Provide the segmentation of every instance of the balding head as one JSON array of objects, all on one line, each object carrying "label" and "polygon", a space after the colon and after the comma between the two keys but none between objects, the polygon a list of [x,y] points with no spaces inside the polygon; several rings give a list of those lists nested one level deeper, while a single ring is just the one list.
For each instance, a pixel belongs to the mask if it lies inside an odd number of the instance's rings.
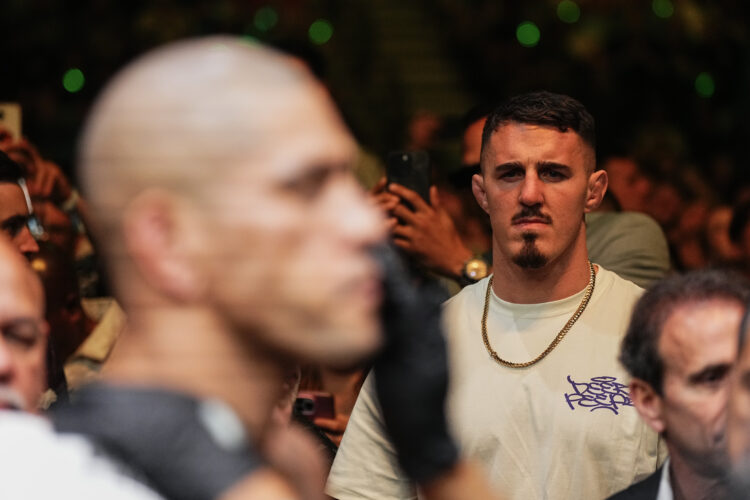
[{"label": "balding head", "polygon": [[[356,149],[325,89],[298,63],[272,50],[231,38],[210,38],[173,44],[145,56],[117,75],[98,101],[84,131],[81,153],[81,173],[118,292],[132,318],[140,304],[155,302],[208,307],[234,327],[253,330],[256,338],[268,338],[290,350],[317,354],[360,351],[375,344],[374,297],[369,291],[376,274],[366,249],[380,234],[376,212],[366,204],[349,171]],[[292,339],[294,330],[307,330],[308,336]]]},{"label": "balding head", "polygon": [[46,387],[45,357],[46,353],[47,329],[44,319],[44,296],[40,281],[23,257],[5,237],[0,237],[0,409],[13,408],[31,411],[35,410],[40,397]]},{"label": "balding head", "polygon": [[[282,54],[229,37],[216,37],[177,43],[147,54],[116,76],[98,100],[86,125],[81,147],[80,172],[91,201],[97,207],[118,209],[144,187],[162,186],[187,191],[199,190],[228,167],[262,158],[264,151],[278,147],[301,106],[317,105],[315,113],[333,113],[322,89],[303,68]],[[308,99],[311,93],[320,94],[320,99]]]}]

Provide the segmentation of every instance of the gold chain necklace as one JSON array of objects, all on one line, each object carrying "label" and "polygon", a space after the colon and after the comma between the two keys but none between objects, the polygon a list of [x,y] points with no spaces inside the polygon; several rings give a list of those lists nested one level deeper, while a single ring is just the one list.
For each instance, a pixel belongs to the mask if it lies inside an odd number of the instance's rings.
[{"label": "gold chain necklace", "polygon": [[494,275],[489,279],[485,298],[481,327],[482,331],[482,337],[486,348],[491,357],[497,362],[505,366],[513,368],[524,368],[533,365],[541,360],[549,354],[561,341],[587,307],[593,292],[595,286],[596,276],[593,264],[589,260],[590,274],[590,278],[580,305],[574,313],[545,350],[541,354],[531,361],[520,363],[513,362],[502,359],[497,354],[492,348],[489,341],[487,331],[487,321],[491,289],[494,277]]}]

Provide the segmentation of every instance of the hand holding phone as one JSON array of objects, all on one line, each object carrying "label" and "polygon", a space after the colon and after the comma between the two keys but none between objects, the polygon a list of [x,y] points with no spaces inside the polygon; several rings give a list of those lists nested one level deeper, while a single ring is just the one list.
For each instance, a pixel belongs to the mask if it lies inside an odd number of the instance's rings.
[{"label": "hand holding phone", "polygon": [[[429,157],[425,151],[395,151],[388,154],[386,165],[386,171],[388,183],[395,183],[405,187],[419,194],[422,199],[429,204],[430,200],[429,190],[430,186],[430,166]],[[407,202],[404,202],[407,206],[411,205]]]}]

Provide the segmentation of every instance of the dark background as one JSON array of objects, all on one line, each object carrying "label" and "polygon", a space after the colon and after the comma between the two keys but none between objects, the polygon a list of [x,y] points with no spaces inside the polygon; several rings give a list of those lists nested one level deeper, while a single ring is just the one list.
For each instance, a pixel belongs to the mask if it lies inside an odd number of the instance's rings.
[{"label": "dark background", "polygon": [[[576,0],[581,15],[573,22],[564,22],[558,15],[559,1],[441,0],[305,0],[123,1],[3,0],[0,21],[3,56],[0,101],[19,101],[23,106],[24,132],[42,151],[71,173],[75,155],[75,143],[84,115],[100,88],[116,70],[143,51],[173,39],[216,32],[242,35],[306,52],[331,89],[353,131],[363,145],[379,156],[404,145],[408,120],[418,110],[429,110],[444,118],[444,136],[455,138],[458,117],[475,102],[500,99],[518,92],[543,88],[573,95],[586,104],[598,120],[600,158],[613,154],[633,154],[653,178],[681,178],[700,194],[730,203],[745,180],[750,108],[750,54],[748,50],[748,9],[741,0]],[[516,28],[524,21],[532,21],[541,32],[537,45],[525,48],[516,37]],[[320,46],[310,41],[309,26],[318,19],[326,19],[334,29],[331,38]],[[72,94],[63,88],[62,77],[69,68],[80,68],[86,80],[81,90]],[[699,95],[695,78],[706,72],[714,82],[714,93]]]}]

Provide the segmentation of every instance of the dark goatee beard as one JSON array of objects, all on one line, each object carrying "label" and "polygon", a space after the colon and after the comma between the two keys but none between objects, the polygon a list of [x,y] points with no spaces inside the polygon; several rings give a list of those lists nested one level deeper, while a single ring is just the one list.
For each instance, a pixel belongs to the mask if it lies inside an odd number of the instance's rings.
[{"label": "dark goatee beard", "polygon": [[520,252],[516,255],[512,259],[515,264],[524,269],[538,269],[543,267],[548,263],[548,258],[540,252],[536,245],[537,234],[533,233],[523,233],[524,244]]}]

